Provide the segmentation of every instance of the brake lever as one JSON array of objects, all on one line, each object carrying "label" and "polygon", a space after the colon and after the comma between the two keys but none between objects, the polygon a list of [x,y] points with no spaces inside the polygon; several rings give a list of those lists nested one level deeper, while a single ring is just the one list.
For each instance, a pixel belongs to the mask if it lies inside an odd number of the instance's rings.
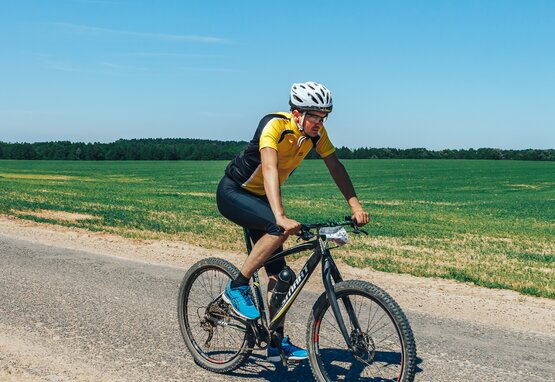
[{"label": "brake lever", "polygon": [[365,230],[363,229],[358,226],[356,220],[352,219],[352,217],[348,216],[346,216],[345,219],[346,221],[350,223],[350,224],[353,229],[353,233],[357,234],[361,234],[361,233],[366,235],[370,234]]},{"label": "brake lever", "polygon": [[315,235],[312,233],[311,233],[309,228],[303,225],[301,225],[301,229],[300,230],[297,234],[298,238],[297,241],[302,240],[307,241],[314,237]]}]

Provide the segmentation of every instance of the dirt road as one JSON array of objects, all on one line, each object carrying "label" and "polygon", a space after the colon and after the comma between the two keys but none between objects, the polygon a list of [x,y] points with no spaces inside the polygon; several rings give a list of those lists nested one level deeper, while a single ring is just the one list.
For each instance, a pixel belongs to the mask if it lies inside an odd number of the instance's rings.
[{"label": "dirt road", "polygon": [[[176,319],[176,297],[179,283],[188,266],[204,256],[217,255],[239,264],[243,255],[233,253],[217,254],[177,242],[137,242],[109,235],[42,225],[0,217],[0,381],[120,381],[217,380],[258,381],[311,380],[311,374],[307,363],[288,370],[266,362],[258,351],[246,367],[231,375],[221,376],[206,372],[194,365],[181,340]],[[505,381],[512,380],[539,381],[554,380],[555,336],[555,303],[550,300],[527,297],[508,291],[494,291],[442,280],[426,279],[354,269],[344,266],[346,278],[361,278],[374,282],[390,292],[405,310],[411,321],[417,342],[419,359],[417,381]],[[289,317],[289,332],[297,343],[304,343],[306,316],[302,306],[310,306],[319,293],[318,279],[313,277],[314,282],[300,294],[304,304],[296,303]]]}]

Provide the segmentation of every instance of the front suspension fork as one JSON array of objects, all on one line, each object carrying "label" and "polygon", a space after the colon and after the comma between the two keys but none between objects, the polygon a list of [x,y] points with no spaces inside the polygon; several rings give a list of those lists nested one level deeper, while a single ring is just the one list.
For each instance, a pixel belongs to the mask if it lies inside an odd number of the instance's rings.
[{"label": "front suspension fork", "polygon": [[[333,260],[329,254],[324,255],[323,264],[323,273],[322,271],[323,282],[328,300],[331,308],[339,327],[341,333],[349,349],[354,352],[355,350],[350,336],[341,313],[332,281],[332,277],[335,283],[342,281],[342,278]],[[361,328],[350,300],[348,297],[343,297],[342,300],[352,325],[353,325],[354,329],[360,332]]]}]

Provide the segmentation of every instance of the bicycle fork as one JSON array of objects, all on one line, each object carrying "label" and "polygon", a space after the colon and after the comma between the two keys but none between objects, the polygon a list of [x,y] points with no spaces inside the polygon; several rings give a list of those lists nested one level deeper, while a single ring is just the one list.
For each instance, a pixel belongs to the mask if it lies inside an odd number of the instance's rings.
[{"label": "bicycle fork", "polygon": [[[330,254],[328,249],[323,250],[322,272],[323,282],[328,300],[332,311],[338,324],[341,333],[349,349],[354,353],[357,352],[355,348],[342,316],[332,281],[332,277],[335,283],[343,281],[338,269]],[[348,297],[343,297],[342,300],[348,315],[351,323],[356,331],[360,333],[361,329],[360,325],[356,316],[351,302]]]}]

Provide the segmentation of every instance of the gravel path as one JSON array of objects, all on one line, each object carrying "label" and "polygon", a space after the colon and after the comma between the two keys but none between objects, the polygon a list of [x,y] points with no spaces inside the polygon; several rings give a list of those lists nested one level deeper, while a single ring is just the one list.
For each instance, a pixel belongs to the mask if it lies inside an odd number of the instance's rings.
[{"label": "gravel path", "polygon": [[[182,380],[247,381],[303,381],[312,380],[308,364],[304,363],[288,370],[266,362],[258,351],[247,365],[235,373],[223,376],[207,372],[194,365],[181,339],[176,318],[176,301],[178,286],[187,268],[151,263],[65,248],[59,245],[46,245],[0,233],[0,357],[0,381],[159,381]],[[554,353],[555,337],[547,322],[543,325],[547,329],[512,328],[491,323],[477,322],[456,315],[446,316],[413,303],[407,305],[405,309],[413,327],[418,347],[419,364],[418,381],[555,381]],[[289,317],[288,331],[296,342],[303,343],[306,323],[306,306],[311,306],[319,294],[317,285],[313,285],[302,292]],[[545,306],[545,318],[553,317],[552,306],[548,300],[532,300]],[[529,304],[530,319],[537,318],[538,304]]]}]

